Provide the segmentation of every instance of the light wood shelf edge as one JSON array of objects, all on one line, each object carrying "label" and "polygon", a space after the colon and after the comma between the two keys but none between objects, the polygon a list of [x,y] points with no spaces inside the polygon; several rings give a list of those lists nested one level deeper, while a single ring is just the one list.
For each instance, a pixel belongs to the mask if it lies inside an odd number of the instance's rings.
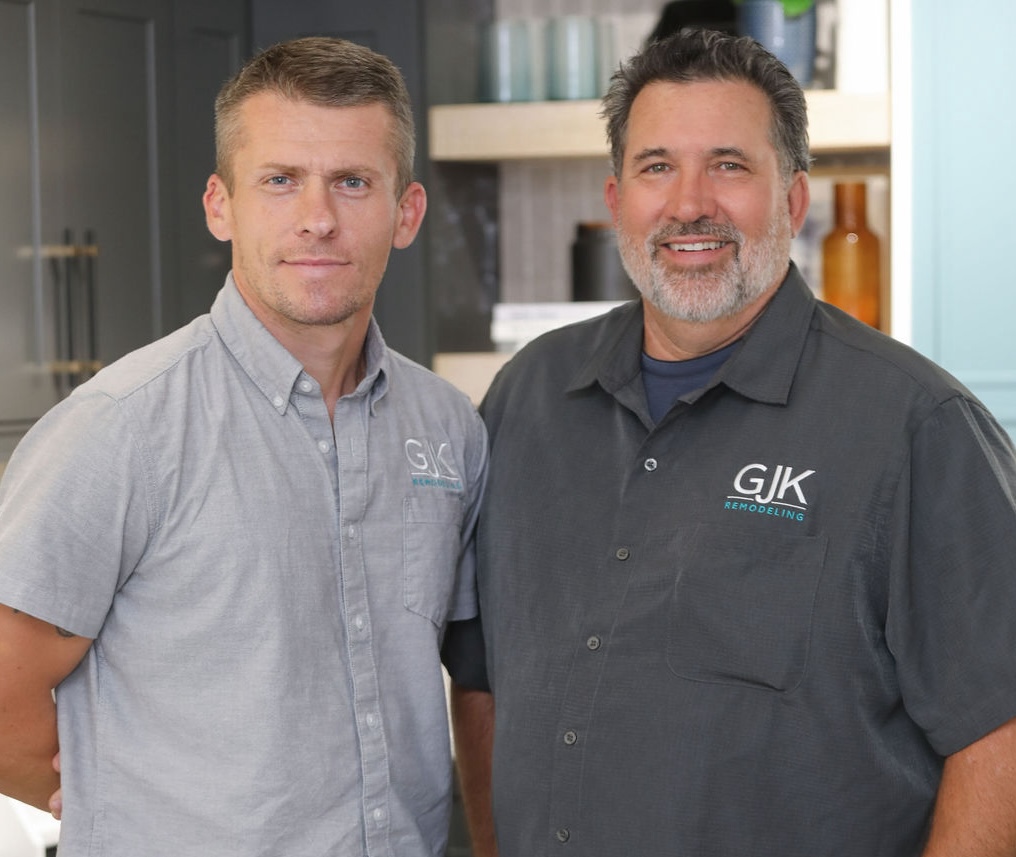
[{"label": "light wood shelf edge", "polygon": [[468,395],[475,406],[479,404],[496,374],[512,355],[511,353],[491,351],[492,352],[448,352],[438,353],[433,356],[432,368],[435,373],[449,382]]},{"label": "light wood shelf edge", "polygon": [[[443,105],[431,107],[428,114],[430,158],[435,161],[496,161],[525,159],[606,157],[608,152],[599,100],[524,103]],[[830,90],[807,90],[812,154],[863,151],[887,151],[890,144],[890,107],[888,94],[845,94]]]}]

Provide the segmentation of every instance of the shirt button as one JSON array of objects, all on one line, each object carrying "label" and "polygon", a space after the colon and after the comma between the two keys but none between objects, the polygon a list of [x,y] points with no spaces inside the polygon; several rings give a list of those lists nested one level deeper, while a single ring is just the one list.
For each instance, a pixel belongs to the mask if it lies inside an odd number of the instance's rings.
[{"label": "shirt button", "polygon": [[587,648],[591,651],[597,651],[601,646],[602,642],[599,636],[594,635],[589,637],[586,642]]},{"label": "shirt button", "polygon": [[365,618],[361,615],[357,615],[354,619],[353,623],[356,629],[362,631],[365,626]]},{"label": "shirt button", "polygon": [[644,463],[645,470],[651,472],[656,470],[658,466],[657,460],[653,458],[647,458]]},{"label": "shirt button", "polygon": [[577,743],[578,737],[576,731],[570,730],[565,732],[563,738],[565,745],[571,746]]},{"label": "shirt button", "polygon": [[630,556],[630,552],[628,548],[623,547],[616,550],[615,556],[618,560],[623,561],[627,560]]},{"label": "shirt button", "polygon": [[325,441],[321,441],[317,444],[319,448],[322,453],[327,453],[330,448],[330,444]]},{"label": "shirt button", "polygon": [[376,729],[379,724],[379,718],[373,713],[369,713],[366,717],[366,722],[368,726],[372,729]]},{"label": "shirt button", "polygon": [[280,396],[277,395],[272,399],[274,407],[278,408],[282,408],[284,404],[284,399]]},{"label": "shirt button", "polygon": [[556,831],[555,835],[558,841],[562,843],[566,843],[570,838],[570,831],[566,828],[560,828]]},{"label": "shirt button", "polygon": [[385,813],[384,809],[380,808],[376,808],[372,814],[374,821],[379,824],[383,822],[385,818]]},{"label": "shirt button", "polygon": [[311,382],[306,380],[302,380],[299,385],[300,390],[306,393],[310,392],[312,390],[313,386]]}]

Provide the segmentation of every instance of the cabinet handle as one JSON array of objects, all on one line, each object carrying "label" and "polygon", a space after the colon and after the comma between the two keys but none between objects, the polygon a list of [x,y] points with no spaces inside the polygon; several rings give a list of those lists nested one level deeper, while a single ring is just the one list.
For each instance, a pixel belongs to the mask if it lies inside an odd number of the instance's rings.
[{"label": "cabinet handle", "polygon": [[[64,230],[64,243],[57,245],[42,245],[38,250],[40,257],[50,260],[53,273],[56,358],[48,367],[56,377],[61,396],[67,395],[72,389],[103,367],[97,356],[95,273],[94,265],[100,251],[92,230],[85,230],[83,244],[75,244],[73,231],[69,228]],[[84,355],[79,354],[78,335],[84,333]],[[85,315],[78,316],[81,309]]]},{"label": "cabinet handle", "polygon": [[38,249],[32,246],[24,246],[17,248],[16,257],[23,260],[32,259],[37,256],[44,260],[61,260],[69,258],[85,258],[89,257],[96,258],[99,254],[99,246],[92,244],[84,244],[78,245],[70,243],[67,244],[56,244],[40,245]]},{"label": "cabinet handle", "polygon": [[101,366],[97,358],[97,326],[95,272],[95,264],[98,257],[98,245],[95,240],[94,230],[86,229],[84,233],[84,243],[81,248],[92,248],[95,252],[86,252],[77,257],[84,263],[84,305],[86,316],[86,353],[87,359],[95,368],[91,370],[90,374],[94,374]]}]

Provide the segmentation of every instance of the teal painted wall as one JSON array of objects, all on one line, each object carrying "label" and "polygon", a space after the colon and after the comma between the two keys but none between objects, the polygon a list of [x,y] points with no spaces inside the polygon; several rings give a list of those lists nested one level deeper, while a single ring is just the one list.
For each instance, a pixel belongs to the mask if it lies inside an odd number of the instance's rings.
[{"label": "teal painted wall", "polygon": [[939,0],[912,0],[913,140],[913,345],[958,377],[982,399],[1016,439],[1016,139],[1016,5],[1010,0],[989,0],[971,5]]}]

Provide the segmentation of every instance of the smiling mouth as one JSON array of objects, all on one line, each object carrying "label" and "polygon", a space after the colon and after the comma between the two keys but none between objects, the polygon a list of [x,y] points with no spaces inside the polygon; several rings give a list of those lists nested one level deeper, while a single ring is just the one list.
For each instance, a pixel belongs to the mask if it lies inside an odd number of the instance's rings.
[{"label": "smiling mouth", "polygon": [[721,249],[729,242],[721,241],[702,241],[693,243],[665,243],[664,245],[667,249],[678,252],[704,251]]}]

